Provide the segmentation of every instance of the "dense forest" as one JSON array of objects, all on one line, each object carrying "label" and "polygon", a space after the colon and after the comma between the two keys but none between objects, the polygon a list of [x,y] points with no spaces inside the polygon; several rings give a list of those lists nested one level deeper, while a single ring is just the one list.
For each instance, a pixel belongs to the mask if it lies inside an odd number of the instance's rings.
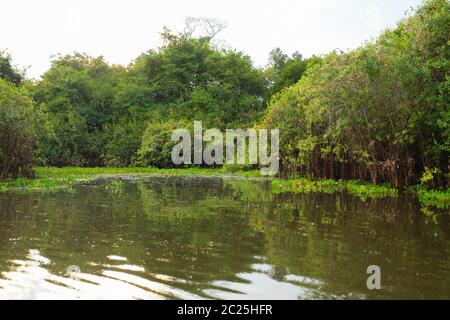
[{"label": "dense forest", "polygon": [[56,57],[40,80],[28,80],[24,71],[14,66],[12,57],[4,51],[0,53],[0,179],[33,177],[33,166],[140,166],[171,167],[170,153],[173,143],[170,139],[172,129],[191,126],[194,120],[203,121],[204,128],[280,128],[280,146],[281,168],[284,175],[339,179],[357,179],[374,183],[388,183],[395,187],[418,183],[421,179],[431,187],[450,187],[450,160],[449,55],[450,5],[447,0],[425,0],[422,6],[410,14],[393,29],[388,29],[377,38],[354,50],[304,58],[299,52],[289,56],[277,48],[271,52],[268,65],[263,68],[256,67],[245,53],[223,48],[214,41],[220,26],[207,32],[195,37],[191,29],[205,20],[190,20],[190,27],[181,34],[164,29],[161,35],[163,44],[160,48],[143,53],[127,67],[109,64],[102,58],[78,53]]}]

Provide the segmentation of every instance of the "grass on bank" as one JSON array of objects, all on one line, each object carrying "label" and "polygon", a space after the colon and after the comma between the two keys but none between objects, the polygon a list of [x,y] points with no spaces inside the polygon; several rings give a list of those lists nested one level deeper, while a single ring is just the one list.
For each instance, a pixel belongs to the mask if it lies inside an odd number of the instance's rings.
[{"label": "grass on bank", "polygon": [[[97,178],[118,175],[143,176],[166,175],[188,175],[221,176],[227,175],[253,177],[260,176],[260,170],[243,171],[238,168],[224,166],[223,168],[190,168],[170,169],[146,168],[139,167],[133,168],[113,168],[109,167],[93,168],[67,167],[63,168],[47,167],[35,167],[36,178],[32,179],[19,178],[14,180],[0,181],[0,192],[12,190],[21,191],[44,190],[49,191],[70,188],[77,184],[93,180]],[[387,185],[374,185],[352,180],[348,181],[327,179],[313,180],[306,178],[298,178],[285,180],[272,180],[272,189],[273,193],[294,192],[304,193],[315,192],[325,193],[346,192],[362,199],[378,199],[397,196],[398,190]],[[426,206],[432,206],[447,210],[450,206],[450,190],[429,190],[420,186],[409,187],[407,190],[416,194],[420,203]]]},{"label": "grass on bank", "polygon": [[259,176],[259,170],[245,171],[236,171],[228,172],[228,169],[216,168],[187,168],[173,169],[143,168],[113,168],[109,167],[95,168],[67,167],[62,168],[48,167],[35,167],[35,179],[30,179],[20,178],[8,181],[0,181],[0,191],[13,190],[39,190],[43,189],[48,190],[58,189],[71,187],[79,183],[89,181],[101,177],[119,175],[146,176],[157,175],[202,175],[211,176],[226,175],[249,176]]}]

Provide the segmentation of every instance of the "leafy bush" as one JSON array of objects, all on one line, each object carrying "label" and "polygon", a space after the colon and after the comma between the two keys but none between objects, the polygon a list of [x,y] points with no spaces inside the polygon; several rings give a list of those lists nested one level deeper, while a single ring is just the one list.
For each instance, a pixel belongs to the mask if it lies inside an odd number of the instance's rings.
[{"label": "leafy bush", "polygon": [[[172,148],[178,143],[171,141],[172,130],[185,128],[189,129],[187,122],[171,120],[162,122],[159,120],[149,121],[148,123],[142,139],[142,144],[139,153],[139,164],[145,166],[151,166],[159,168],[169,168],[174,166],[171,157]],[[193,142],[193,136],[191,133],[192,140]]]},{"label": "leafy bush", "polygon": [[36,124],[39,117],[33,106],[32,101],[17,88],[4,80],[0,79],[0,179],[8,178],[27,177],[33,176],[33,157],[36,144]]},{"label": "leafy bush", "polygon": [[145,123],[141,121],[123,119],[115,123],[106,127],[105,134],[108,140],[105,152],[105,162],[107,166],[120,167],[127,167],[138,161],[138,152],[142,143],[142,137],[145,130]]},{"label": "leafy bush", "polygon": [[0,79],[3,79],[17,86],[19,86],[22,82],[24,78],[24,72],[23,70],[19,70],[15,67],[13,66],[12,61],[11,55],[4,51],[0,50]]},{"label": "leafy bush", "polygon": [[448,39],[448,31],[450,27],[450,4],[445,0],[431,0],[425,2],[414,14],[399,23],[396,29],[384,32],[378,39],[350,52],[329,54],[309,69],[297,84],[284,90],[273,98],[262,122],[261,127],[279,127],[281,134],[281,166],[286,171],[321,178],[344,179],[356,179],[377,184],[385,182],[397,187],[417,182],[424,167],[436,167],[446,176],[450,167],[450,134],[449,87],[450,51]]}]

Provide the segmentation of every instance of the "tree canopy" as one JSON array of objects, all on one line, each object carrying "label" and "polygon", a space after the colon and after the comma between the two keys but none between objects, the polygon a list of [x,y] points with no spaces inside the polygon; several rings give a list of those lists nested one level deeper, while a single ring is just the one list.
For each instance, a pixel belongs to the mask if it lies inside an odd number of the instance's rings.
[{"label": "tree canopy", "polygon": [[13,64],[11,55],[5,51],[0,50],[0,79],[3,79],[16,85],[17,86],[21,84],[21,83],[24,78],[24,71],[20,70],[16,67]]},{"label": "tree canopy", "polygon": [[388,182],[397,187],[417,181],[419,174],[427,168],[436,167],[441,174],[434,183],[443,185],[450,166],[449,130],[450,126],[449,99],[449,53],[448,32],[450,24],[449,3],[444,0],[428,1],[413,15],[401,21],[395,29],[384,32],[378,39],[350,52],[329,54],[311,68],[298,83],[273,98],[261,126],[281,127],[282,145],[281,152],[285,170],[316,177],[345,178],[368,180],[374,183]]},{"label": "tree canopy", "polygon": [[170,131],[177,126],[189,127],[194,120],[203,122],[204,128],[279,128],[281,135],[280,154],[284,173],[326,178],[358,179],[376,184],[386,182],[398,187],[418,182],[423,172],[435,172],[429,184],[435,186],[448,185],[450,165],[449,54],[450,4],[445,0],[425,0],[422,6],[410,14],[393,29],[388,29],[376,39],[348,52],[332,52],[324,56],[303,57],[298,51],[290,56],[277,47],[271,53],[266,68],[255,67],[250,57],[242,52],[222,47],[217,36],[225,27],[225,23],[212,19],[187,18],[184,30],[178,34],[165,27],[161,34],[163,46],[143,53],[127,67],[110,64],[102,57],[93,57],[79,53],[54,58],[48,71],[37,81],[26,80],[23,72],[13,65],[10,55],[0,51],[0,125],[2,129],[2,177],[30,175],[32,163],[53,166],[128,166],[132,165],[170,167]]}]

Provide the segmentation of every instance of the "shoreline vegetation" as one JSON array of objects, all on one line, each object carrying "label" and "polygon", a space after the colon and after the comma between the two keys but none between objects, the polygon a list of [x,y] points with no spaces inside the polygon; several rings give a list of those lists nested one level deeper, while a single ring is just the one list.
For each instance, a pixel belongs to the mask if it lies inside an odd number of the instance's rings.
[{"label": "shoreline vegetation", "polygon": [[410,11],[395,27],[386,29],[377,37],[354,49],[305,58],[298,52],[288,55],[279,48],[273,48],[266,67],[257,67],[245,52],[217,46],[213,38],[224,26],[214,19],[206,18],[190,20],[190,27],[204,29],[205,34],[172,31],[166,27],[161,34],[162,46],[142,53],[126,67],[109,63],[101,56],[95,57],[80,53],[55,56],[48,70],[37,80],[27,79],[25,71],[16,68],[9,53],[0,50],[0,190],[19,190],[54,189],[70,187],[84,181],[90,181],[101,175],[186,175],[190,174],[247,176],[258,175],[256,166],[242,165],[228,167],[176,169],[171,154],[176,142],[171,137],[176,129],[195,131],[191,124],[201,120],[204,128],[224,130],[241,128],[279,130],[280,140],[277,149],[280,161],[279,175],[289,180],[273,180],[273,192],[347,192],[362,199],[394,197],[403,192],[415,193],[421,203],[447,209],[450,202],[450,164],[449,53],[450,3],[446,0],[423,0],[422,5]]},{"label": "shoreline vegetation", "polygon": [[[262,177],[259,170],[251,170],[247,171],[226,166],[221,168],[184,168],[162,169],[150,167],[123,168],[101,167],[93,168],[71,167],[60,168],[52,167],[35,167],[35,179],[20,178],[0,181],[0,192],[20,192],[70,190],[78,185],[104,178],[118,178],[126,176],[136,177],[167,176],[207,176],[230,177]],[[368,199],[382,199],[390,197],[396,197],[404,191],[416,195],[419,202],[424,206],[434,207],[447,210],[450,206],[450,193],[449,189],[437,190],[431,190],[419,185],[411,186],[407,188],[399,189],[394,188],[387,184],[375,185],[354,180],[312,179],[303,177],[285,178],[273,177],[271,181],[273,193],[327,193],[346,192],[364,201]]]},{"label": "shoreline vegetation", "polygon": [[121,168],[113,167],[66,167],[62,168],[50,167],[35,167],[35,178],[20,178],[0,181],[0,191],[9,191],[20,190],[24,191],[41,190],[50,190],[70,188],[79,184],[92,181],[101,178],[127,176],[139,176],[144,177],[148,176],[175,175],[197,175],[210,176],[229,175],[252,176],[259,176],[259,171],[233,172],[227,172],[223,169],[205,168],[183,168],[161,169],[150,167],[147,168],[143,167]]}]

